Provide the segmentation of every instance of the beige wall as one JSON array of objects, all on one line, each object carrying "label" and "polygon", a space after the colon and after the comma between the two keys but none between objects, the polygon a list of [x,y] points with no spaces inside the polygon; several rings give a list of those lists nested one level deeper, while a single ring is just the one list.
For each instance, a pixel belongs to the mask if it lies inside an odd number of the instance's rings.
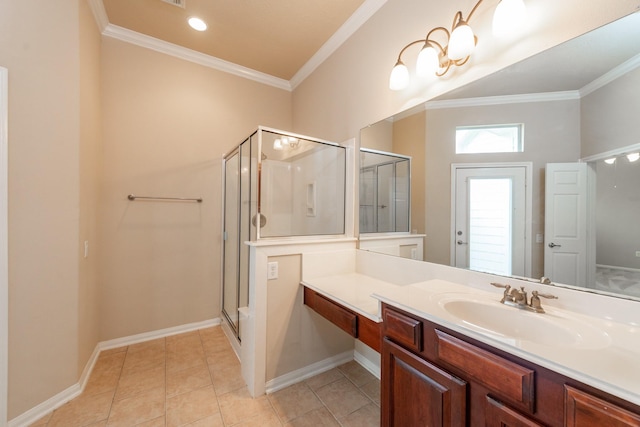
[{"label": "beige wall", "polygon": [[[80,320],[91,323],[92,319],[80,314],[90,287],[91,266],[80,273],[80,218],[84,219],[90,210],[91,201],[85,200],[80,207],[80,177],[81,145],[94,143],[95,131],[81,127],[81,109],[90,104],[82,94],[94,87],[91,81],[92,67],[83,68],[82,74],[85,79],[81,89],[81,61],[93,54],[94,44],[79,45],[80,33],[79,22],[85,22],[85,13],[80,17],[79,1],[54,2],[44,1],[6,2],[0,5],[0,63],[9,69],[9,372],[8,415],[11,419],[77,382],[79,372],[87,361],[78,359],[92,344],[91,332],[80,332]],[[90,27],[83,27],[82,34],[90,36]]]},{"label": "beige wall", "polygon": [[266,380],[268,381],[283,375],[345,352],[354,350],[353,338],[309,308],[303,305],[303,287],[299,285],[302,279],[301,262],[301,254],[269,257],[268,262],[278,262],[279,278],[267,281],[267,325]]},{"label": "beige wall", "polygon": [[[104,38],[102,48],[102,109],[104,122],[103,179],[100,220],[101,234],[100,338],[105,340],[218,317],[220,312],[221,208],[221,157],[260,125],[291,129],[291,93],[109,38]],[[175,203],[126,200],[129,193],[141,196],[203,197],[203,203]]]},{"label": "beige wall", "polygon": [[605,86],[584,97],[582,101],[582,115],[581,126],[582,140],[581,157],[587,157],[623,147],[637,144],[640,142],[637,119],[637,113],[640,109],[640,99],[637,95],[637,89],[640,85],[640,69],[636,69],[622,76]]},{"label": "beige wall", "polygon": [[361,145],[364,148],[388,152],[393,152],[393,138],[394,124],[392,120],[383,120],[371,126],[364,127],[361,131],[360,135]]},{"label": "beige wall", "polygon": [[425,143],[416,143],[416,141],[426,141],[426,123],[425,125],[426,116],[424,112],[420,112],[396,121],[393,123],[393,147],[392,151],[399,154],[407,155],[412,157],[411,164],[411,229],[419,234],[424,234],[425,230]]},{"label": "beige wall", "polygon": [[[425,31],[437,26],[449,25],[457,9],[469,13],[476,0],[458,0],[446,3],[434,0],[388,0],[384,6],[311,75],[294,90],[293,99],[295,131],[331,140],[341,141],[357,136],[361,128],[469,82],[634,11],[640,6],[639,0],[624,0],[613,2],[606,0],[589,0],[587,5],[581,0],[539,0],[527,3],[530,22],[528,30],[512,41],[497,41],[491,36],[492,2],[484,3],[473,18],[473,26],[479,38],[477,49],[469,64],[441,79],[414,85],[403,91],[393,92],[388,89],[388,77],[400,50],[408,42],[424,36]],[[414,61],[418,48],[405,58],[407,63]]]},{"label": "beige wall", "polygon": [[[87,1],[79,0],[80,10],[79,34],[80,38],[80,74],[79,78],[80,116],[80,136],[79,159],[80,163],[79,202],[80,208],[78,246],[79,259],[78,320],[78,375],[80,375],[99,340],[99,265],[100,255],[99,246],[98,208],[100,201],[100,187],[102,175],[102,155],[101,118],[100,67],[101,37]],[[87,257],[85,259],[84,246],[85,240],[89,245]]]}]

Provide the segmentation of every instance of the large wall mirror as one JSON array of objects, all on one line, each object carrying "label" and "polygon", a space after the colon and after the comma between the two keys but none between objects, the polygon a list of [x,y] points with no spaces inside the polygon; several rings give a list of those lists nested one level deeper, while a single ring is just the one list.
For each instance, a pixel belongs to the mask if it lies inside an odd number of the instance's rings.
[{"label": "large wall mirror", "polygon": [[[640,160],[634,161],[634,153],[640,151],[640,128],[637,117],[640,112],[640,13],[634,13],[470,84],[363,129],[360,136],[361,147],[397,153],[412,157],[411,196],[411,228],[414,233],[424,234],[424,261],[538,279],[546,275],[555,284],[575,285],[586,290],[640,299]],[[513,149],[488,150],[484,153],[456,151],[456,135],[469,128],[478,130],[478,138],[494,137],[501,127],[514,125],[521,130]],[[478,230],[488,224],[506,225],[517,237],[496,237],[501,231],[492,229],[482,237],[485,249],[502,239],[500,252],[510,252],[501,266],[492,271],[493,254],[480,254],[482,267],[473,267],[475,260],[469,261],[470,241],[478,241],[480,234],[471,236],[474,225]],[[573,249],[574,240],[580,241],[581,249]],[[513,213],[523,209],[526,214],[519,216]]]}]

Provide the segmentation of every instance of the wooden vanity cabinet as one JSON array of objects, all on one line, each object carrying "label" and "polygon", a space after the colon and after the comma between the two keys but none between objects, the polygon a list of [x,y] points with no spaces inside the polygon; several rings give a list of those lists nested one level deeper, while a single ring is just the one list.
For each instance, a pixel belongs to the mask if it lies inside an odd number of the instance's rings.
[{"label": "wooden vanity cabinet", "polygon": [[381,327],[380,323],[375,322],[368,318],[359,314],[348,308],[343,306],[305,286],[304,289],[304,304],[306,305],[353,337],[358,339],[379,353],[381,350]]},{"label": "wooden vanity cabinet", "polygon": [[412,426],[449,426],[462,427],[466,425],[467,383],[452,375],[385,338],[382,343],[383,351],[382,381],[387,386],[382,389],[382,425],[399,427]]},{"label": "wooden vanity cabinet", "polygon": [[640,407],[498,349],[383,303],[382,311],[383,325],[381,404],[383,426],[455,426],[526,427],[549,426],[640,427]]}]

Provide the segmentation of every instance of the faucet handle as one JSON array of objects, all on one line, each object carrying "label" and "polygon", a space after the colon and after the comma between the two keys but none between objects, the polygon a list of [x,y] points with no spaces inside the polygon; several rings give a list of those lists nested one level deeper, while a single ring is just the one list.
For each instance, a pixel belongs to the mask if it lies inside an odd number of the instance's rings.
[{"label": "faucet handle", "polygon": [[499,283],[495,282],[491,282],[490,284],[495,287],[504,288],[510,289],[511,287],[510,285],[506,285]]},{"label": "faucet handle", "polygon": [[541,297],[549,299],[558,299],[558,297],[550,294],[541,294],[537,291],[533,290],[532,293],[531,299],[530,306],[532,310],[538,313],[543,313],[545,312],[541,305],[540,298]]},{"label": "faucet handle", "polygon": [[503,296],[500,302],[503,303],[506,301],[513,301],[513,297],[510,293],[511,287],[510,285],[506,285],[495,282],[494,282],[489,283],[493,286],[506,289],[505,290]]},{"label": "faucet handle", "polygon": [[550,294],[542,294],[537,291],[532,291],[532,296],[539,297],[541,297],[549,299],[558,299],[558,297],[554,295]]}]

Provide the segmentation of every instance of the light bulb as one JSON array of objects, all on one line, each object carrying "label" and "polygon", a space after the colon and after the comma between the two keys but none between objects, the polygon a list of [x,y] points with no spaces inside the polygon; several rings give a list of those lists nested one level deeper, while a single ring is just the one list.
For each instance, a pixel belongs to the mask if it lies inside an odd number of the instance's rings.
[{"label": "light bulb", "polygon": [[616,159],[614,156],[613,158],[609,158],[604,160],[605,163],[610,165],[615,163]]},{"label": "light bulb", "polygon": [[188,19],[188,24],[194,29],[198,31],[205,31],[207,28],[207,24],[201,19],[196,17],[192,17]]},{"label": "light bulb", "polygon": [[629,162],[634,162],[640,159],[640,153],[636,152],[634,153],[630,153],[626,156]]},{"label": "light bulb", "polygon": [[389,88],[392,90],[401,90],[407,87],[409,83],[409,73],[408,69],[399,59],[398,61],[392,70],[389,81]]},{"label": "light bulb", "polygon": [[470,26],[463,21],[461,21],[454,29],[451,34],[448,47],[448,57],[452,60],[461,60],[469,56],[473,51],[475,47],[475,37],[473,31]]},{"label": "light bulb", "polygon": [[280,139],[276,139],[273,144],[273,149],[277,151],[279,151],[283,149],[283,147],[282,143]]},{"label": "light bulb", "polygon": [[425,45],[418,55],[416,66],[416,75],[420,77],[426,77],[434,74],[437,72],[440,65],[439,60],[438,53],[435,48],[430,45],[429,43],[425,43]]},{"label": "light bulb", "polygon": [[494,13],[493,20],[493,35],[496,37],[504,37],[518,31],[524,24],[526,16],[526,7],[523,0],[501,0]]}]

